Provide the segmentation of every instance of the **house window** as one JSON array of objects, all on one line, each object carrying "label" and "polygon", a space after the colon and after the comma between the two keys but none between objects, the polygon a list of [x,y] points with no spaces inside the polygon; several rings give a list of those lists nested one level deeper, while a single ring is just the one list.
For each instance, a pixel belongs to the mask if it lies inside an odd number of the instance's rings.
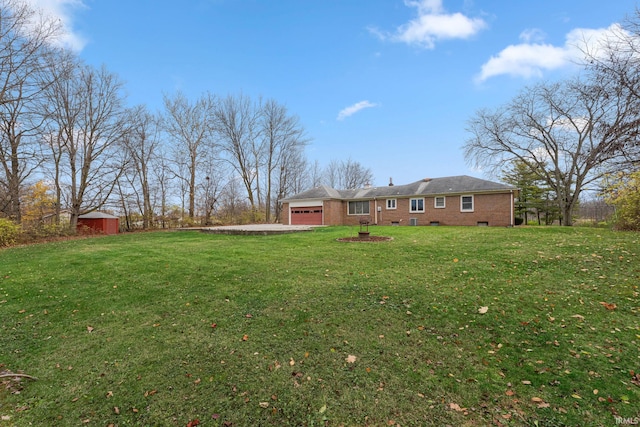
[{"label": "house window", "polygon": [[445,208],[445,197],[443,196],[439,197],[435,197],[434,202],[434,207],[437,208]]},{"label": "house window", "polygon": [[348,201],[348,215],[369,215],[370,211],[369,206],[369,201]]},{"label": "house window", "polygon": [[387,199],[386,202],[386,208],[390,210],[391,209],[396,209],[396,199]]},{"label": "house window", "polygon": [[474,201],[473,196],[461,196],[461,211],[464,212],[473,212],[474,210]]},{"label": "house window", "polygon": [[415,213],[424,212],[424,198],[417,198],[415,199],[410,199],[410,211],[411,213]]}]

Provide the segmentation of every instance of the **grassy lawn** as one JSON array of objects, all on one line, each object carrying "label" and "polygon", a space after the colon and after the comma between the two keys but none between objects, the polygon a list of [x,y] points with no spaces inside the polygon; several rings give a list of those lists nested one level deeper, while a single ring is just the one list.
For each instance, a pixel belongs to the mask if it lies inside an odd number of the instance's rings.
[{"label": "grassy lawn", "polygon": [[616,425],[616,418],[640,418],[640,235],[585,228],[539,228],[371,227],[372,235],[392,236],[393,241],[376,243],[342,243],[335,239],[357,234],[357,228],[335,227],[304,233],[275,236],[229,236],[184,232],[163,232],[114,236],[13,248],[0,251],[0,372],[24,372],[38,380],[0,378],[0,426],[54,425],[125,426],[421,426],[430,425],[579,426]]}]

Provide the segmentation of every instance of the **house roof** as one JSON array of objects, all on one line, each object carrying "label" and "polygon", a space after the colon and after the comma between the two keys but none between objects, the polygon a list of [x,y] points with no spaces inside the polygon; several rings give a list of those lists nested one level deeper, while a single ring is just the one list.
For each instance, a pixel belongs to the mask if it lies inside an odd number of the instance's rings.
[{"label": "house roof", "polygon": [[336,190],[325,185],[308,190],[282,200],[284,202],[300,200],[337,199],[349,200],[354,199],[367,199],[397,197],[429,196],[453,194],[516,191],[517,187],[463,175],[458,176],[428,179],[423,179],[409,184],[379,187],[373,187],[350,190]]},{"label": "house roof", "polygon": [[80,215],[79,214],[78,218],[83,219],[117,219],[118,217],[105,213],[101,212],[94,211],[86,214]]}]

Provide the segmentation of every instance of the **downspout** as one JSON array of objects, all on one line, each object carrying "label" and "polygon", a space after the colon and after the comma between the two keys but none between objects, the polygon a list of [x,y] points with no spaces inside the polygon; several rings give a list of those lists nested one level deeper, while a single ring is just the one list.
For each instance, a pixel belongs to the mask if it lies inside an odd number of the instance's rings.
[{"label": "downspout", "polygon": [[374,198],[374,213],[375,211],[374,218],[374,225],[377,225],[378,223],[378,217],[377,202],[377,198]]},{"label": "downspout", "polygon": [[510,190],[511,197],[510,198],[510,203],[511,207],[510,212],[510,221],[511,227],[514,227],[514,195],[513,190]]}]

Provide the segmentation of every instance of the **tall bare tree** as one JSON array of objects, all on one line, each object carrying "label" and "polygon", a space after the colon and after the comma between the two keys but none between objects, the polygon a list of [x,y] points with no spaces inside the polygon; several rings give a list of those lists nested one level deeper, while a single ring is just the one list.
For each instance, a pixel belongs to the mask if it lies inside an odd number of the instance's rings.
[{"label": "tall bare tree", "polygon": [[130,131],[125,136],[123,141],[130,160],[130,173],[126,174],[135,193],[138,207],[142,215],[142,228],[146,229],[152,226],[154,213],[152,202],[151,179],[151,171],[152,163],[158,155],[158,149],[160,142],[157,118],[147,110],[145,106],[138,106],[130,111],[129,119],[130,123]]},{"label": "tall bare tree", "polygon": [[0,210],[19,223],[21,218],[20,193],[24,183],[42,161],[38,153],[36,141],[42,125],[42,116],[36,113],[37,99],[51,82],[52,75],[49,71],[49,58],[54,50],[52,43],[60,32],[60,24],[31,9],[26,3],[15,0],[0,0],[0,162],[3,178],[0,178],[0,193],[6,195],[1,201]]},{"label": "tall bare tree", "polygon": [[61,150],[53,156],[59,158],[60,169],[58,175],[60,180],[59,187],[66,193],[71,214],[71,226],[74,230],[79,215],[102,207],[108,200],[124,167],[120,160],[114,153],[122,151],[124,137],[128,131],[128,116],[125,109],[121,81],[104,67],[97,69],[79,63],[70,74],[58,79],[48,90],[49,99],[47,115],[50,120],[52,150]]},{"label": "tall bare tree", "polygon": [[241,94],[237,96],[229,95],[218,103],[215,108],[216,130],[219,137],[219,143],[222,151],[226,154],[226,158],[243,183],[251,210],[255,213],[257,208],[260,162],[261,161],[258,136],[258,131],[259,110],[250,98]]},{"label": "tall bare tree", "polygon": [[295,153],[300,154],[302,149],[308,142],[298,118],[289,114],[286,107],[273,100],[267,100],[261,107],[259,123],[263,162],[265,171],[263,175],[266,181],[265,200],[265,219],[267,223],[271,222],[271,214],[273,201],[274,183],[279,182],[276,200],[284,197],[288,182],[289,172],[293,172],[295,167],[294,158]]},{"label": "tall bare tree", "polygon": [[537,172],[555,194],[564,225],[572,225],[574,209],[584,188],[601,177],[606,167],[623,155],[620,149],[621,135],[637,136],[638,124],[633,125],[637,112],[623,97],[611,96],[609,87],[590,81],[584,81],[576,78],[551,84],[542,83],[525,89],[509,103],[492,111],[480,110],[469,121],[468,130],[471,134],[464,147],[465,156],[468,162],[488,172],[496,173],[507,163],[516,160]]},{"label": "tall bare tree", "polygon": [[209,94],[203,95],[192,104],[183,93],[178,92],[172,97],[165,95],[164,100],[165,111],[162,121],[162,127],[171,139],[171,149],[177,163],[186,171],[186,175],[176,170],[176,175],[187,184],[188,192],[188,214],[191,221],[195,217],[197,184],[198,171],[203,161],[205,156],[213,156],[215,151],[213,130],[214,108],[216,102],[215,98]]}]

